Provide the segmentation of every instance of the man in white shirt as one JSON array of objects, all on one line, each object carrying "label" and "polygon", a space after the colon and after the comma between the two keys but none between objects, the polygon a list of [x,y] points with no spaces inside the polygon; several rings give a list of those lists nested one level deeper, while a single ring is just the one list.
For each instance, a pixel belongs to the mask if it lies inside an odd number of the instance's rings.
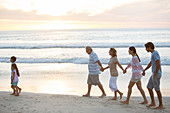
[{"label": "man in white shirt", "polygon": [[96,53],[94,52],[90,46],[86,46],[86,53],[89,54],[89,60],[88,67],[89,73],[87,82],[88,86],[88,90],[87,94],[83,95],[83,97],[90,97],[90,93],[92,85],[98,85],[98,86],[102,92],[102,95],[99,97],[102,98],[106,96],[106,94],[104,90],[102,85],[99,80],[99,74],[102,72],[99,70],[103,70],[103,68],[101,62],[100,62],[98,57]]}]

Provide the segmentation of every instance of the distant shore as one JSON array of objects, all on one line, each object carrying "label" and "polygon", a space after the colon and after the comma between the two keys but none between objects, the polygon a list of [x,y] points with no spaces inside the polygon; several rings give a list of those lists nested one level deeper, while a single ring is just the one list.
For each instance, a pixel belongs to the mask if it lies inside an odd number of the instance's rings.
[{"label": "distant shore", "polygon": [[[0,91],[0,113],[26,113],[30,112],[35,113],[82,113],[131,113],[170,113],[170,97],[163,97],[163,101],[164,103],[165,109],[159,110],[155,110],[146,108],[146,105],[144,105],[138,104],[142,101],[142,97],[132,97],[130,100],[130,104],[128,105],[123,105],[117,100],[118,101],[108,100],[112,98],[109,96],[101,99],[96,96],[93,96],[89,98],[79,96],[67,95],[47,94],[34,93],[22,92],[20,96],[19,97],[8,95],[11,93],[9,92]],[[157,99],[155,97],[155,99],[157,103]],[[123,101],[125,98],[124,96]],[[150,101],[149,97],[148,100]]]}]

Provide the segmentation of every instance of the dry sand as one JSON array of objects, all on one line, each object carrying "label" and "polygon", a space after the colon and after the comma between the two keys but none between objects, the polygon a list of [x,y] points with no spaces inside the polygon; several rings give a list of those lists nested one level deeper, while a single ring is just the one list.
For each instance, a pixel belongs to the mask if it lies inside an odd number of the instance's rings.
[{"label": "dry sand", "polygon": [[[119,102],[119,100],[116,101],[110,100],[112,97],[99,98],[94,96],[89,98],[87,97],[76,96],[70,95],[66,95],[48,94],[30,93],[26,92],[22,92],[20,96],[19,97],[8,95],[11,93],[9,92],[2,92],[1,90],[0,95],[0,113],[170,113],[170,97],[164,97],[163,100],[165,109],[159,110],[150,109],[146,108],[146,105],[142,105],[138,104],[142,101],[142,97],[132,97],[130,100],[130,104],[128,105],[124,105]],[[155,99],[157,103],[157,98],[155,98]],[[125,97],[122,99],[125,100]]]}]

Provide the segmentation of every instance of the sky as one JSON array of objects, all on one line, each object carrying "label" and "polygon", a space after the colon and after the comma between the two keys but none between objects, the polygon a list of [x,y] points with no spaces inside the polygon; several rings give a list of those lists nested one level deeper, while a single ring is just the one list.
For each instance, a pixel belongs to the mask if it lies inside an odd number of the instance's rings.
[{"label": "sky", "polygon": [[0,31],[13,30],[29,30],[50,29],[94,29],[117,28],[170,28],[170,0],[0,0]]}]

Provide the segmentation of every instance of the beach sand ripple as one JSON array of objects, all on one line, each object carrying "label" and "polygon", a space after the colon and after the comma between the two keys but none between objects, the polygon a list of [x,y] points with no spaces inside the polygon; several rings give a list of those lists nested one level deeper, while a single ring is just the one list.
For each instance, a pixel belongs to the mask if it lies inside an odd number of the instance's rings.
[{"label": "beach sand ripple", "polygon": [[[23,92],[19,97],[8,95],[11,93],[9,92],[0,92],[0,113],[51,113],[100,113],[149,113],[170,113],[170,97],[165,97],[163,98],[165,109],[159,110],[147,109],[145,105],[138,104],[142,101],[142,97],[132,97],[129,105],[124,105],[119,102],[119,100],[116,101],[110,100],[112,97],[99,98],[96,96],[90,97],[90,98],[78,96],[70,95],[62,95],[33,93]],[[126,97],[122,98],[125,99],[125,98]]]}]

